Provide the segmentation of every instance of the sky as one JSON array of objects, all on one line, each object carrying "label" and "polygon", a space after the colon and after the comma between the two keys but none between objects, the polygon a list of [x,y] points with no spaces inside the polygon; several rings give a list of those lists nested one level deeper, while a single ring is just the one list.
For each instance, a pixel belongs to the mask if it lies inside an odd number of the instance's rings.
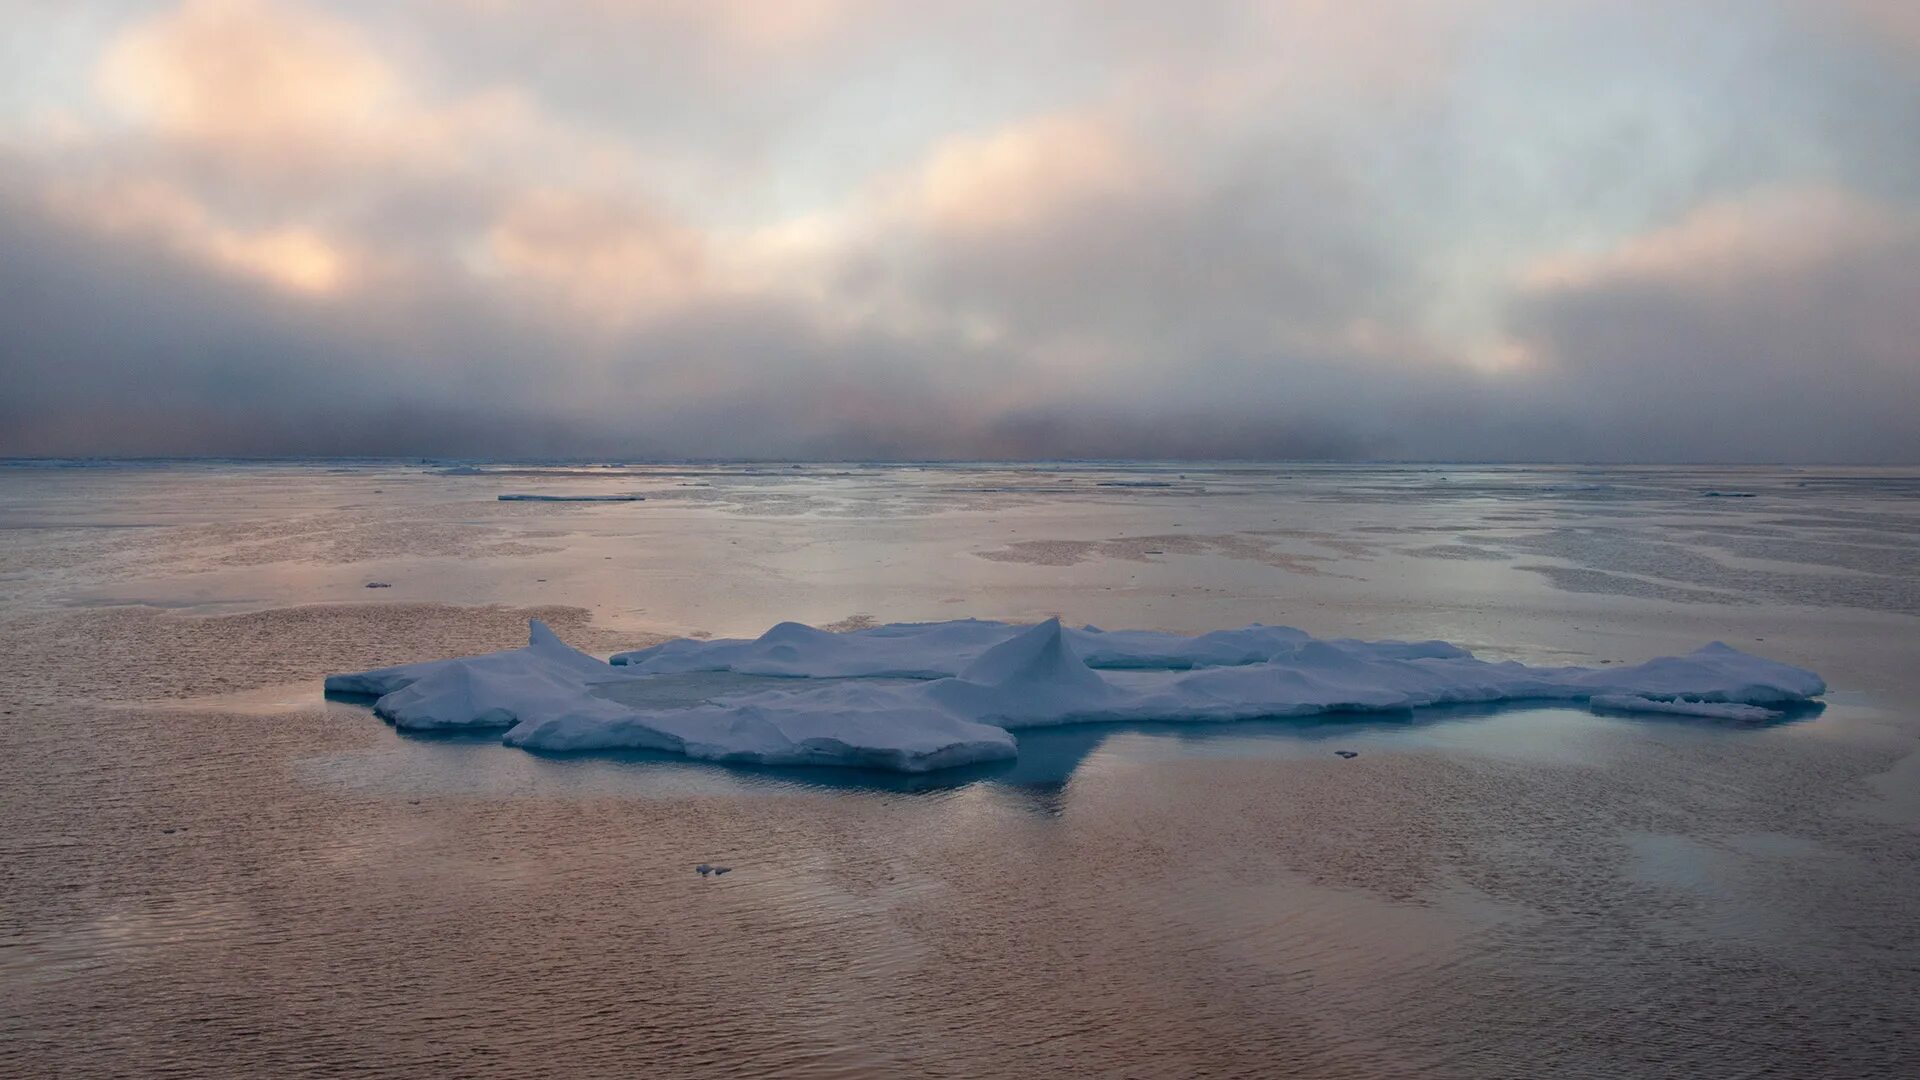
[{"label": "sky", "polygon": [[1920,4],[1909,0],[887,0],[184,0],[0,0],[0,455],[111,455],[717,458],[1293,458],[1644,462],[1920,462]]}]

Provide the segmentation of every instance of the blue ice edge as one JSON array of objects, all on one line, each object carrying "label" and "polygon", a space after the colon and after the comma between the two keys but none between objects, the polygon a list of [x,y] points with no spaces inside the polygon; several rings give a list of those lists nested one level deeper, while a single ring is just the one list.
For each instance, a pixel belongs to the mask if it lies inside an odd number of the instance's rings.
[{"label": "blue ice edge", "polygon": [[1438,706],[1585,705],[1598,711],[1675,715],[1751,724],[1785,720],[1827,689],[1815,673],[1714,643],[1687,655],[1610,668],[1543,667],[1487,662],[1448,642],[1321,640],[1291,628],[1259,626],[1192,636],[1146,631],[1069,630],[1053,619],[1035,626],[961,620],[881,626],[840,635],[786,622],[753,640],[675,641],[602,661],[569,647],[536,621],[526,648],[328,677],[328,693],[374,695],[373,711],[405,732],[504,730],[503,743],[546,754],[625,751],[669,754],[733,765],[833,767],[923,773],[1015,760],[1043,741],[1013,732],[1089,724],[1177,725],[1402,713]]}]

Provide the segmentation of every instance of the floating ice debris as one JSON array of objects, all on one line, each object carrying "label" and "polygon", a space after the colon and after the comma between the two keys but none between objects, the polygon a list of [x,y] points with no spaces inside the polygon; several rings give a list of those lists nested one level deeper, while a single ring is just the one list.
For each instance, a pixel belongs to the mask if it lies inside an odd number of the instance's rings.
[{"label": "floating ice debris", "polygon": [[498,501],[553,502],[631,502],[644,501],[644,497],[636,495],[562,495],[540,494],[502,494],[497,496]]},{"label": "floating ice debris", "polygon": [[[680,639],[603,662],[565,645],[537,620],[524,649],[328,677],[329,692],[377,695],[374,712],[405,730],[505,728],[504,743],[545,752],[645,749],[722,762],[853,766],[918,772],[1015,757],[1014,729],[1098,721],[1232,721],[1329,713],[1394,711],[1441,704],[1548,701],[1736,719],[1773,719],[1773,707],[1808,701],[1827,689],[1817,674],[1714,643],[1684,656],[1608,668],[1540,667],[1483,661],[1446,642],[1319,640],[1293,628],[1256,626],[1189,637],[1158,632],[1063,628],[1057,619],[1033,626],[964,620],[883,626],[837,634],[787,622],[750,641]],[[750,688],[676,697],[651,680],[696,671],[783,677],[774,689]]]}]

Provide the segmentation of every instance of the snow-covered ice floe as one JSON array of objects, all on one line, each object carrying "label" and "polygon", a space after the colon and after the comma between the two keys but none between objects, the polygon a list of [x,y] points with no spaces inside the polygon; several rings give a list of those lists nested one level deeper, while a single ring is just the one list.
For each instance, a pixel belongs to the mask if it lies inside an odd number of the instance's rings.
[{"label": "snow-covered ice floe", "polygon": [[[1099,721],[1229,721],[1346,712],[1394,711],[1434,705],[1528,701],[1586,703],[1595,708],[1763,721],[1826,692],[1815,673],[1713,643],[1690,654],[1617,668],[1531,667],[1515,662],[1488,662],[1445,642],[1321,640],[1291,628],[1261,626],[1189,636],[1152,632],[1065,628],[1055,619],[1033,626],[963,620],[883,626],[840,634],[785,622],[753,640],[678,640],[601,661],[566,645],[536,620],[526,648],[328,677],[327,691],[376,696],[375,713],[406,730],[505,728],[504,743],[542,751],[658,750],[723,762],[856,766],[918,772],[1015,757],[1017,728]],[[716,680],[717,692],[687,697],[647,690],[701,677]]]}]

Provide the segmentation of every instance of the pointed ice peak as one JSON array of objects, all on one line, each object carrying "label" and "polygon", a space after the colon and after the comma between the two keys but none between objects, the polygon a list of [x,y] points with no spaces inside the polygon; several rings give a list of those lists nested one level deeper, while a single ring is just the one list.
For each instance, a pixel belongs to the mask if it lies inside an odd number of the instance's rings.
[{"label": "pointed ice peak", "polygon": [[798,622],[786,621],[777,624],[762,634],[758,641],[764,644],[794,644],[814,641],[819,639],[832,637],[832,633]]},{"label": "pointed ice peak", "polygon": [[532,618],[529,622],[529,643],[526,651],[542,662],[589,675],[601,675],[610,672],[609,665],[597,658],[567,644],[542,620]]},{"label": "pointed ice peak", "polygon": [[960,678],[966,681],[995,686],[1026,684],[1065,686],[1104,684],[1098,675],[1084,663],[1065,638],[1059,618],[1051,618],[987,650],[960,672]]}]

